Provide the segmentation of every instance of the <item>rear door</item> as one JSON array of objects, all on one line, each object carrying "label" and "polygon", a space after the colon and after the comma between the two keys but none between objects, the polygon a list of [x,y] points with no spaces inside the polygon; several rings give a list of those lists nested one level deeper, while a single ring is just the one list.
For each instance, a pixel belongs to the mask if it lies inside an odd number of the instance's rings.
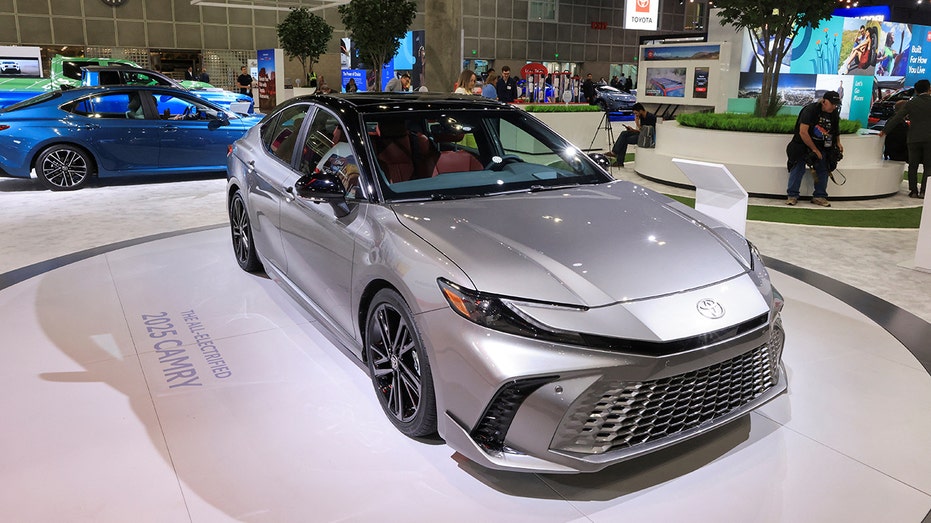
[{"label": "rear door", "polygon": [[109,91],[85,97],[69,105],[66,109],[75,115],[73,123],[77,128],[76,134],[86,143],[90,143],[98,161],[100,169],[106,171],[151,171],[158,168],[161,133],[158,122],[153,119],[132,118],[131,103],[138,104],[140,95],[139,91]]}]

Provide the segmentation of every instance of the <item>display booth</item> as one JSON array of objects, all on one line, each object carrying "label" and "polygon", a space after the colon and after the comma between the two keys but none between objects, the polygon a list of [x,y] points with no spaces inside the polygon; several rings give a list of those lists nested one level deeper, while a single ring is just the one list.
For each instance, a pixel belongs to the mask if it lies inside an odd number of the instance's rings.
[{"label": "display booth", "polygon": [[546,101],[546,78],[548,71],[544,65],[539,63],[528,63],[520,69],[521,77],[525,80],[523,97],[529,102],[534,103],[541,103]]}]

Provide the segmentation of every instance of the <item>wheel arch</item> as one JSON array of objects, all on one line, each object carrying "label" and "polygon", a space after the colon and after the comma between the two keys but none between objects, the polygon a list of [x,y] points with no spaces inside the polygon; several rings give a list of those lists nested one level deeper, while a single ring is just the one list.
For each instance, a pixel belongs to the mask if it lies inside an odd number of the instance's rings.
[{"label": "wheel arch", "polygon": [[95,179],[99,174],[99,167],[100,163],[95,153],[87,146],[79,142],[68,140],[56,140],[47,142],[33,148],[33,153],[29,161],[29,167],[30,171],[35,170],[38,158],[47,150],[54,146],[62,145],[74,147],[86,153],[92,162],[90,176]]},{"label": "wheel arch", "polygon": [[[407,301],[403,293],[394,285],[388,281],[383,279],[375,279],[368,283],[360,296],[357,314],[358,318],[359,330],[360,338],[364,349],[366,342],[366,332],[368,311],[375,295],[380,291],[384,289],[390,289],[396,292],[403,299]],[[366,352],[363,348],[362,353],[362,360],[366,362]]]}]

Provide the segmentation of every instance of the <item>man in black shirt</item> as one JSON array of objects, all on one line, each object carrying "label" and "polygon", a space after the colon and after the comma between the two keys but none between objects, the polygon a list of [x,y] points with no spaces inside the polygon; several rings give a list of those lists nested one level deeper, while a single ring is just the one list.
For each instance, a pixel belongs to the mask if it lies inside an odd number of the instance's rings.
[{"label": "man in black shirt", "polygon": [[239,89],[239,93],[245,95],[252,96],[251,90],[251,86],[253,79],[251,75],[247,73],[247,69],[244,65],[241,69],[241,74],[238,76],[237,83]]},{"label": "man in black shirt", "polygon": [[594,99],[595,89],[595,85],[592,79],[592,74],[588,73],[585,80],[582,85],[581,88],[586,100],[589,104],[594,105],[595,103]]},{"label": "man in black shirt", "polygon": [[[893,131],[898,127],[908,126],[907,145],[909,198],[923,198],[926,194],[928,173],[931,169],[931,82],[925,78],[914,82],[915,95],[909,100],[887,122],[881,133],[881,137]],[[918,184],[918,165],[923,163],[924,169],[920,188]],[[908,117],[909,123],[904,122]]]},{"label": "man in black shirt", "polygon": [[656,117],[654,113],[649,113],[641,103],[637,103],[632,107],[635,118],[636,128],[625,124],[626,130],[620,133],[610,152],[605,153],[606,156],[615,158],[618,166],[623,167],[628,144],[637,144],[642,126],[656,126]]},{"label": "man in black shirt", "polygon": [[795,205],[798,200],[801,181],[810,163],[815,171],[813,196],[811,202],[816,205],[830,207],[827,197],[827,185],[830,172],[829,161],[835,147],[841,154],[843,150],[839,136],[839,110],[841,102],[839,94],[835,91],[826,91],[820,101],[806,105],[800,112],[796,122],[794,135],[787,147],[789,177],[787,189],[787,205]]},{"label": "man in black shirt", "polygon": [[498,96],[498,100],[504,102],[514,102],[517,97],[517,82],[515,78],[511,77],[509,66],[506,65],[501,68],[501,75],[498,80],[496,86],[496,91]]}]

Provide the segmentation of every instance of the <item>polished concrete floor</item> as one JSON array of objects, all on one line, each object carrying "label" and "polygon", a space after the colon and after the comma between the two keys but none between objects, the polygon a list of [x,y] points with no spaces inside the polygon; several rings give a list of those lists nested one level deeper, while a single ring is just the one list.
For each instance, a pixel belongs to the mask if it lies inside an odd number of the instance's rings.
[{"label": "polished concrete floor", "polygon": [[[8,521],[574,521],[806,521],[906,522],[926,520],[931,506],[931,389],[929,332],[931,275],[910,268],[918,231],[844,229],[749,223],[748,235],[771,261],[773,280],[786,298],[788,393],[727,427],[677,447],[589,475],[563,476],[502,473],[478,468],[437,441],[413,441],[400,435],[381,413],[365,371],[317,330],[314,321],[268,278],[241,272],[232,259],[223,201],[224,179],[110,183],[73,193],[49,193],[21,180],[0,180],[0,308],[5,363],[0,368],[0,449],[0,514]],[[167,358],[153,335],[170,322],[184,363]],[[868,202],[837,202],[834,207],[916,204],[900,197]],[[635,179],[632,169],[615,175]]]}]

